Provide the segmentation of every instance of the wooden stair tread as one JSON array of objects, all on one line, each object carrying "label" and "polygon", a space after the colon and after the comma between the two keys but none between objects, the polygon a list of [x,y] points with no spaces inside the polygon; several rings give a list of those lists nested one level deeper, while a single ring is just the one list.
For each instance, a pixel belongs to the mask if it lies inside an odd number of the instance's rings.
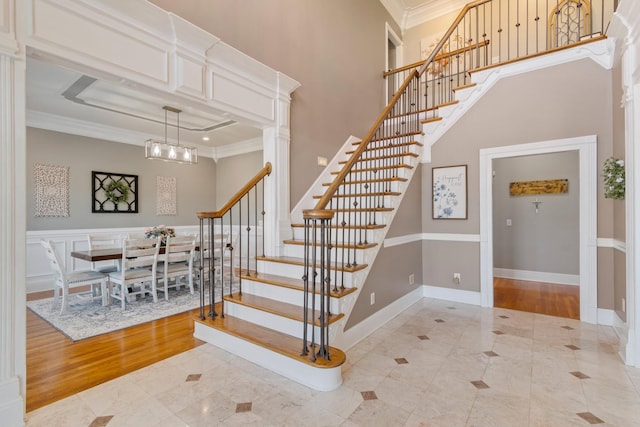
[{"label": "wooden stair tread", "polygon": [[[397,177],[391,177],[387,178],[382,178],[363,180],[345,181],[339,185],[354,185],[367,183],[371,183],[394,182],[407,182],[408,180],[407,178]],[[324,182],[326,183],[322,183],[322,186],[329,186],[333,183],[328,183]]]},{"label": "wooden stair tread", "polygon": [[[410,141],[408,142],[404,142],[395,144],[391,143],[381,146],[376,146],[365,149],[365,152],[370,151],[375,151],[385,149],[392,149],[404,147],[409,147],[415,145],[422,148],[423,144],[416,141]],[[347,154],[353,154],[357,150],[349,150],[344,153]]]},{"label": "wooden stair tread", "polygon": [[[310,355],[304,356],[300,355],[302,348],[302,340],[298,338],[228,315],[223,318],[219,316],[213,319],[207,318],[202,320],[198,315],[194,315],[194,321],[219,330],[265,348],[282,355],[314,367],[321,368],[334,368],[343,364],[346,359],[346,354],[341,350],[333,347],[329,347],[330,361],[319,357],[315,362],[310,361]],[[217,313],[221,312],[220,302],[216,306]]]},{"label": "wooden stair tread", "polygon": [[[367,197],[390,196],[399,196],[403,193],[397,192],[385,191],[383,192],[362,193],[350,194],[334,194],[333,198],[334,197],[346,198],[355,197]],[[319,199],[323,197],[323,195],[314,195],[312,199]]]},{"label": "wooden stair tread", "polygon": [[[281,263],[295,265],[304,266],[304,259],[300,258],[290,257],[278,257],[260,256],[256,256],[256,259],[260,261],[265,261]],[[346,265],[337,266],[332,263],[330,269],[348,272],[354,272],[366,269],[368,265],[364,264],[345,266]],[[319,266],[316,267],[319,268]]]},{"label": "wooden stair tread", "polygon": [[[376,171],[384,170],[402,168],[411,169],[415,168],[413,166],[402,163],[399,163],[399,164],[387,166],[382,166],[375,168],[365,168],[357,169],[355,168],[351,170],[351,173],[369,172]],[[341,172],[339,171],[335,171],[330,173],[333,175],[337,175]]]},{"label": "wooden stair tread", "polygon": [[[332,224],[331,227],[333,229],[340,229],[344,228],[349,229],[381,229],[387,226],[385,224],[378,224],[356,225],[348,225],[344,226],[337,224]],[[304,223],[295,223],[290,226],[297,228],[302,228],[306,227]]]},{"label": "wooden stair tread", "polygon": [[[393,139],[417,135],[422,135],[422,131],[418,131],[410,132],[388,136],[371,140],[372,142],[375,141],[383,141]],[[351,144],[353,145],[359,145],[363,142],[361,141],[357,141],[353,143]]]},{"label": "wooden stair tread", "polygon": [[[303,322],[303,307],[298,305],[283,302],[246,293],[240,294],[236,292],[231,295],[225,295],[224,300],[249,307],[266,312],[298,321]],[[329,324],[333,323],[344,317],[343,313],[329,315]],[[315,326],[320,326],[320,319],[314,317],[312,310],[308,309],[308,319],[313,319]],[[317,313],[318,307],[315,308]]]},{"label": "wooden stair tread", "polygon": [[469,88],[474,87],[478,84],[476,83],[470,83],[463,85],[453,88],[452,89],[453,92],[466,89]]},{"label": "wooden stair tread", "polygon": [[[332,247],[335,248],[361,249],[367,249],[372,248],[377,246],[377,243],[371,243],[363,244],[365,243],[355,244],[350,244],[346,245],[341,243],[332,242]],[[286,244],[299,245],[304,245],[304,241],[300,240],[291,239],[287,239],[282,242]]]},{"label": "wooden stair tread", "polygon": [[[408,151],[403,151],[405,152],[381,156],[369,157],[360,157],[356,162],[372,161],[379,160],[384,160],[393,158],[397,158],[406,157],[406,156],[415,158],[419,157],[419,154]],[[338,161],[338,164],[346,164],[349,160]]]},{"label": "wooden stair tread", "polygon": [[421,120],[421,123],[424,124],[432,122],[434,122],[442,120],[442,117],[431,117],[433,118],[429,118]]},{"label": "wooden stair tread", "polygon": [[[304,281],[300,278],[294,278],[264,273],[259,273],[255,271],[251,271],[241,275],[243,279],[249,280],[266,284],[283,287],[300,291],[302,292],[304,288]],[[333,286],[330,292],[331,297],[337,298],[341,298],[356,291],[358,288],[337,288],[337,291],[333,291]],[[319,294],[320,292],[317,288],[316,293]]]}]

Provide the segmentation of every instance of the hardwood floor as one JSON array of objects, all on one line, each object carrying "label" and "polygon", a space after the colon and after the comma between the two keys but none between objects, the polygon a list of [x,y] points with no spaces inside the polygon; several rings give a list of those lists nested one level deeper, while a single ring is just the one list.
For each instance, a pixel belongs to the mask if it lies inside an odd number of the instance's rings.
[{"label": "hardwood floor", "polygon": [[199,310],[190,311],[125,329],[75,342],[72,341],[32,312],[27,310],[27,396],[26,408],[28,412],[97,385],[198,346],[205,343],[193,337],[193,317]]},{"label": "hardwood floor", "polygon": [[494,282],[494,307],[505,308],[580,320],[579,286],[554,284],[501,278],[495,277]]}]

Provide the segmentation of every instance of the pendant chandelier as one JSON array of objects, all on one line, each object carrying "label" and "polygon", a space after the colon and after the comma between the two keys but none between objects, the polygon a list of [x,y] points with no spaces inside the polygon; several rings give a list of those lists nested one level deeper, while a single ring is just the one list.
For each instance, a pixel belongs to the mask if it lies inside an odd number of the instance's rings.
[{"label": "pendant chandelier", "polygon": [[[170,106],[164,106],[165,114],[165,122],[164,141],[152,139],[145,141],[145,157],[148,159],[157,159],[181,163],[192,164],[197,164],[197,149],[194,147],[180,146],[179,135],[180,128],[179,117],[181,110]],[[167,115],[169,111],[177,114],[177,136],[175,144],[167,141],[167,129],[168,128]]]}]

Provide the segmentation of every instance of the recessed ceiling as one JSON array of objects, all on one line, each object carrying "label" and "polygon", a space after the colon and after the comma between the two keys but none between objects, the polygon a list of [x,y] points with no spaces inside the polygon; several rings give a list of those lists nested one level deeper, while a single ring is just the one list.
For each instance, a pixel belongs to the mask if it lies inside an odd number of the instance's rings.
[{"label": "recessed ceiling", "polygon": [[[100,137],[115,141],[142,145],[146,139],[152,138],[164,140],[165,134],[165,104],[183,111],[179,115],[168,111],[166,119],[167,140],[176,142],[178,118],[180,127],[179,139],[181,144],[202,147],[218,147],[262,137],[260,129],[238,123],[225,117],[182,105],[175,105],[160,96],[140,91],[132,87],[115,82],[99,80],[76,71],[70,70],[28,57],[27,64],[27,126],[87,135],[86,131],[93,126]],[[204,141],[202,137],[209,137],[209,141]]]}]

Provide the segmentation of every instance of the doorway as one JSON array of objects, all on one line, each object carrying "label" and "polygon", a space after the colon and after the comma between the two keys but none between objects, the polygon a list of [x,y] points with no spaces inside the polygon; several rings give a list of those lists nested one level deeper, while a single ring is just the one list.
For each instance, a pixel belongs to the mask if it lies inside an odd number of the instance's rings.
[{"label": "doorway", "polygon": [[578,221],[579,237],[579,276],[580,320],[590,323],[597,323],[597,213],[597,135],[588,136],[485,149],[480,150],[480,252],[481,278],[481,304],[485,307],[494,307],[494,302],[493,217],[493,159],[570,151],[577,151],[579,159],[579,217]]},{"label": "doorway", "polygon": [[492,196],[493,222],[494,306],[570,318],[579,319],[579,200],[580,192],[579,169],[579,152],[574,150],[559,152],[497,158],[492,161],[493,187]]}]

